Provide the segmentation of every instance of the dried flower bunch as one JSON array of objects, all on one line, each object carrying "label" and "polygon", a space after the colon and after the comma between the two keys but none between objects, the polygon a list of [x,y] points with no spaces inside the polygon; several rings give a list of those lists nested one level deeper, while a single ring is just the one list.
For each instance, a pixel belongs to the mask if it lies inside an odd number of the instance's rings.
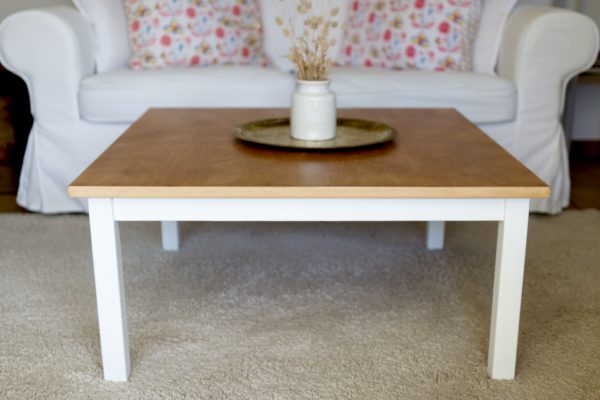
[{"label": "dried flower bunch", "polygon": [[315,1],[309,0],[279,0],[280,13],[283,17],[276,17],[276,23],[283,28],[283,34],[291,40],[290,52],[287,56],[297,67],[297,78],[301,80],[316,81],[327,80],[332,61],[328,56],[328,52],[336,43],[335,39],[330,38],[332,31],[339,28],[340,24],[334,18],[339,15],[339,7],[331,8],[331,0],[319,0]]}]

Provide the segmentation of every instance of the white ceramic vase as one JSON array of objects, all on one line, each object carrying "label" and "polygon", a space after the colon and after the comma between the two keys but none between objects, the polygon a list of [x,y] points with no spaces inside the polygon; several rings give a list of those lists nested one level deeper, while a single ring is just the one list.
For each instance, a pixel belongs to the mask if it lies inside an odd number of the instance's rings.
[{"label": "white ceramic vase", "polygon": [[298,80],[292,101],[291,120],[291,136],[295,139],[301,140],[316,141],[329,140],[335,138],[337,121],[336,114],[336,95],[329,89],[330,81],[308,81]]}]

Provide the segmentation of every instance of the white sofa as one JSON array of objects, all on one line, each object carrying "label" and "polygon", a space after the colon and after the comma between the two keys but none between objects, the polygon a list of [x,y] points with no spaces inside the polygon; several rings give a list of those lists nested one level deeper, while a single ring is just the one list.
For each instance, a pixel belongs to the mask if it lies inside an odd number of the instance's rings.
[{"label": "white sofa", "polygon": [[[227,66],[191,69],[132,71],[123,66],[96,66],[96,39],[89,21],[72,7],[53,7],[20,12],[7,18],[0,27],[0,61],[10,70],[22,77],[28,85],[35,122],[28,143],[18,195],[18,203],[29,210],[47,213],[86,211],[86,203],[68,197],[66,188],[73,179],[149,107],[288,107],[294,83],[293,76],[274,67]],[[451,72],[443,73],[388,71],[373,69],[334,69],[332,73],[333,89],[337,93],[339,107],[455,107],[553,187],[551,199],[532,202],[532,211],[559,213],[568,203],[570,190],[567,151],[560,121],[568,79],[591,65],[598,50],[598,29],[589,18],[571,11],[543,6],[521,4],[509,18],[501,42],[496,73]]]}]

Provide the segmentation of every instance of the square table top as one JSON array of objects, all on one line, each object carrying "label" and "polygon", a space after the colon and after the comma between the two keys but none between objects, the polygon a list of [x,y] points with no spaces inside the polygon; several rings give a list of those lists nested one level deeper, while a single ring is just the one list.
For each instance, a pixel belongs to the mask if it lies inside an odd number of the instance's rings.
[{"label": "square table top", "polygon": [[253,120],[289,116],[289,109],[151,109],[140,118],[70,185],[69,194],[74,197],[93,198],[546,198],[550,187],[458,112],[451,109],[338,109],[338,116],[373,120],[386,123],[399,132],[394,141],[384,145],[362,149],[338,151],[304,151],[281,149],[243,143],[233,136],[233,127]]}]

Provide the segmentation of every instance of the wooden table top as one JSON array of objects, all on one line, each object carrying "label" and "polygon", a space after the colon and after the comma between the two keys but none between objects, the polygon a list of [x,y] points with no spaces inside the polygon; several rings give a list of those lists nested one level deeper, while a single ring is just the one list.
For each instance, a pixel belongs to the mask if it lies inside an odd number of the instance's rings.
[{"label": "wooden table top", "polygon": [[454,109],[340,109],[337,116],[369,119],[383,122],[397,129],[398,135],[395,141],[382,146],[348,151],[326,152],[293,151],[246,144],[234,138],[232,132],[234,126],[257,119],[289,116],[288,109],[151,109],[136,122],[70,185],[69,194],[74,197],[143,198],[546,198],[549,194],[548,186]]}]

